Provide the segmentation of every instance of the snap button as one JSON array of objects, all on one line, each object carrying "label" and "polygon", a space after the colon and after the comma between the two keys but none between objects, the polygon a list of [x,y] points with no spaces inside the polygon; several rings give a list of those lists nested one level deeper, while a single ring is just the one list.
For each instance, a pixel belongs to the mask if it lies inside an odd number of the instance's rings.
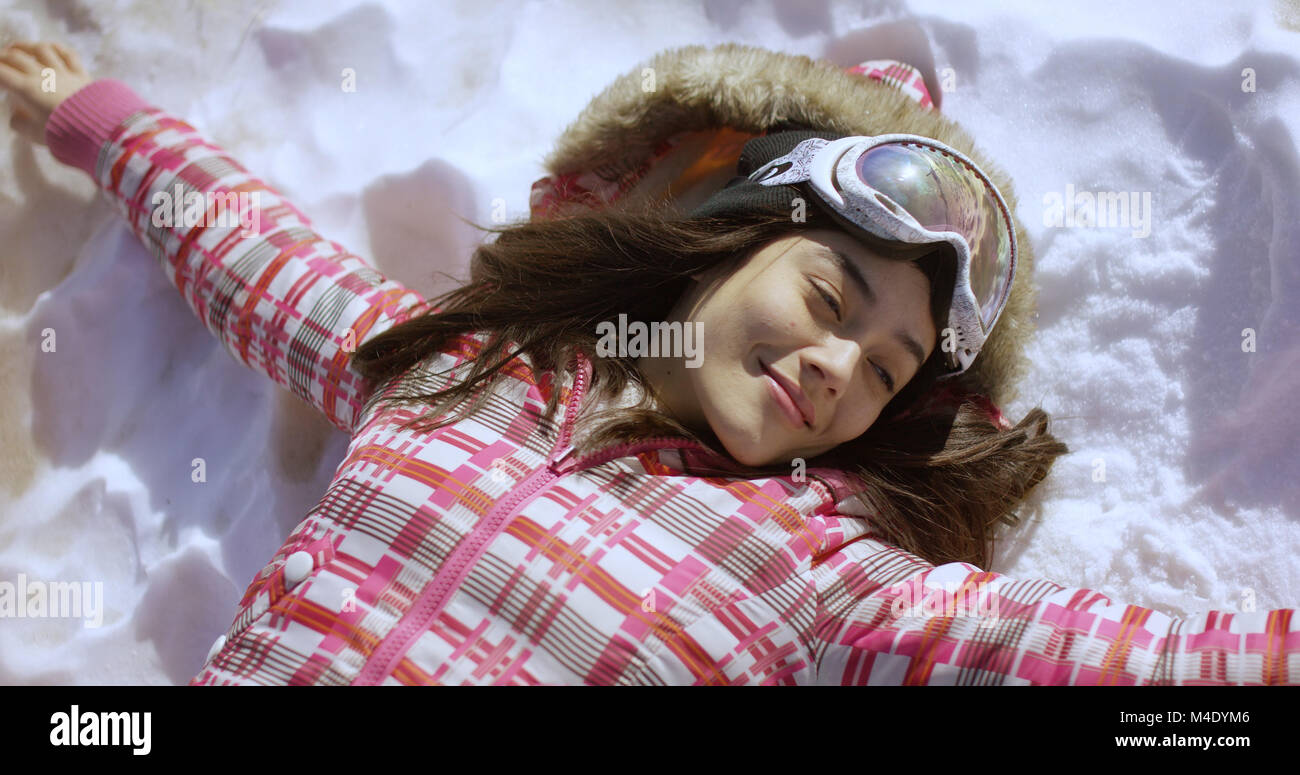
[{"label": "snap button", "polygon": [[205,663],[211,662],[216,655],[223,649],[226,642],[226,636],[223,634],[218,636],[211,646],[206,658]]},{"label": "snap button", "polygon": [[288,556],[284,566],[284,582],[287,589],[296,586],[308,576],[313,568],[314,562],[312,555],[305,551],[297,551]]}]

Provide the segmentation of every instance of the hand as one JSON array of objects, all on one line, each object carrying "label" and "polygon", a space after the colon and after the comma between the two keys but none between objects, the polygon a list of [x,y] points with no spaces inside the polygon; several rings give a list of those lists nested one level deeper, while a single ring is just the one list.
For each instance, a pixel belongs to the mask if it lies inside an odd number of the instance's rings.
[{"label": "hand", "polygon": [[47,42],[32,43],[15,42],[0,50],[0,89],[7,93],[13,113],[9,126],[24,137],[39,145],[45,145],[45,124],[56,107],[65,99],[93,80],[85,70],[74,52],[60,44]]}]

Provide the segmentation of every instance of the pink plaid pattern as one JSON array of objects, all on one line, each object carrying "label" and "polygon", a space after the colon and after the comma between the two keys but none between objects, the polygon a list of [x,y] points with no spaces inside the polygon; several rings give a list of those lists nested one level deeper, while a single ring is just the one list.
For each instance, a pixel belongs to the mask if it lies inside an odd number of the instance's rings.
[{"label": "pink plaid pattern", "polygon": [[[348,365],[346,349],[427,308],[427,302],[313,231],[301,213],[187,124],[143,103],[120,84],[98,80],[59,107],[47,135],[57,159],[81,160],[202,321],[237,359],[308,401],[352,438],[329,489],[251,582],[214,654],[191,684],[1111,684],[1300,683],[1300,638],[1290,609],[1238,614],[1215,612],[1179,619],[1041,579],[1016,581],[957,562],[936,567],[877,539],[834,471],[812,469],[807,477],[744,478],[682,439],[651,439],[577,457],[570,442],[577,408],[590,380],[591,364],[581,357],[564,372],[535,374],[523,358],[513,364],[482,412],[427,435],[397,429],[413,413],[388,401],[396,385],[371,393]],[[195,191],[257,191],[263,199],[261,233],[245,236],[232,226],[152,226],[152,196],[179,183]],[[447,384],[447,369],[474,357],[482,340],[465,336],[404,376],[434,390]],[[557,389],[563,410],[553,423],[539,412]]]},{"label": "pink plaid pattern", "polygon": [[848,68],[846,72],[859,74],[897,88],[925,108],[934,108],[930,93],[920,72],[914,66],[894,60],[870,60]]}]

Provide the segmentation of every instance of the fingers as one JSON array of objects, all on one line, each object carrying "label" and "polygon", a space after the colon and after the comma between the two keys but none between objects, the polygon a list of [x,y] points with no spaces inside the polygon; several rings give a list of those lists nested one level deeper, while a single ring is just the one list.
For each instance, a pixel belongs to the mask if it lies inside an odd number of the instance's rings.
[{"label": "fingers", "polygon": [[68,68],[73,72],[84,75],[86,72],[75,51],[58,43],[51,44],[61,56]]},{"label": "fingers", "polygon": [[37,63],[35,45],[36,44],[22,41],[12,43],[4,50],[3,55],[7,58],[16,61],[20,61],[33,63]]},{"label": "fingers", "polygon": [[40,42],[36,44],[37,56],[38,61],[43,65],[47,67],[55,67],[61,69],[66,69],[66,64],[50,42]]},{"label": "fingers", "polygon": [[38,75],[40,68],[39,62],[33,56],[15,44],[0,52],[0,86],[7,90],[15,108],[20,105],[29,109],[33,107],[28,91],[31,87],[30,80]]},{"label": "fingers", "polygon": [[0,53],[0,60],[10,65],[21,73],[30,74],[40,69],[40,65],[37,59],[24,48],[20,48],[18,44],[12,44],[10,48]]},{"label": "fingers", "polygon": [[27,80],[30,76],[16,67],[0,59],[0,88],[8,93],[9,101],[14,110],[23,109],[29,112],[36,110],[36,106],[26,92],[28,87]]},{"label": "fingers", "polygon": [[92,80],[85,71],[75,53],[65,46],[50,42],[33,42],[19,41],[0,49],[0,89],[7,93],[14,112],[10,124],[16,131],[37,143],[44,143],[43,129],[56,108],[66,99]]},{"label": "fingers", "polygon": [[7,61],[20,66],[20,71],[32,71],[47,67],[54,67],[84,74],[84,68],[75,53],[66,47],[59,44],[48,42],[30,42],[20,41],[11,44],[0,53],[0,61]]},{"label": "fingers", "polygon": [[16,89],[21,85],[23,73],[13,66],[4,61],[0,56],[0,85],[8,89]]}]

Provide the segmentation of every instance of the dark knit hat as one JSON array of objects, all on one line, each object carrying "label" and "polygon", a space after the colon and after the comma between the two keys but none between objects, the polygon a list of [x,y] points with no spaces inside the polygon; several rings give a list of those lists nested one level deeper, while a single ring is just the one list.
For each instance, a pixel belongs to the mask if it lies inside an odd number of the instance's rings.
[{"label": "dark knit hat", "polygon": [[[690,217],[714,216],[758,210],[768,210],[784,213],[790,212],[793,198],[805,196],[799,187],[792,185],[765,186],[749,180],[748,176],[763,165],[792,151],[800,142],[812,138],[831,140],[839,139],[847,135],[834,132],[801,129],[774,132],[746,141],[737,165],[737,174],[726,185],[689,213]],[[809,199],[816,205],[815,198]]]}]

